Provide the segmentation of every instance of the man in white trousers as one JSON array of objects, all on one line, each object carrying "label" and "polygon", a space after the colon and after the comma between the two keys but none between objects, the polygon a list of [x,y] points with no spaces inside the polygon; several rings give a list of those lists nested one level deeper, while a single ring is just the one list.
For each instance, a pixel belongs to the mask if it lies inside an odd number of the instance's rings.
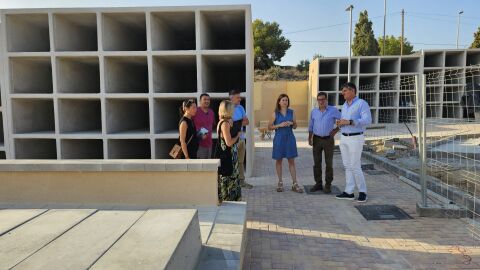
[{"label": "man in white trousers", "polygon": [[359,202],[367,202],[367,189],[363,172],[361,168],[361,157],[365,139],[364,134],[366,127],[371,124],[372,120],[369,106],[367,102],[357,97],[357,89],[355,83],[347,82],[342,86],[342,94],[345,100],[341,112],[341,119],[337,121],[337,125],[340,129],[341,133],[340,148],[343,163],[345,168],[346,180],[346,186],[344,192],[336,196],[337,199],[354,200],[354,193],[355,185],[358,189],[359,193],[357,200]]}]

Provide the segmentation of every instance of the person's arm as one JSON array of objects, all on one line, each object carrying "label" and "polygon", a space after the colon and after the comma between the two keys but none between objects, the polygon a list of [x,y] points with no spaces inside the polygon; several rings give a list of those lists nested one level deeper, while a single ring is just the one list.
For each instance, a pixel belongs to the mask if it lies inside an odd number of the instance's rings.
[{"label": "person's arm", "polygon": [[313,144],[313,140],[312,142],[313,136],[313,110],[310,115],[310,119],[308,129],[309,133],[308,142],[311,147]]},{"label": "person's arm", "polygon": [[360,112],[360,118],[358,119],[352,119],[351,124],[351,125],[355,127],[359,127],[363,128],[371,124],[372,122],[371,112],[369,106],[366,102],[362,102],[362,103],[359,108]]},{"label": "person's arm", "polygon": [[295,112],[292,110],[293,117],[292,128],[295,129],[297,128],[297,124]]},{"label": "person's arm", "polygon": [[186,137],[187,133],[187,129],[188,127],[186,122],[184,121],[182,121],[179,128],[180,138],[180,142],[181,146],[185,159],[189,159],[189,156],[187,146]]},{"label": "person's arm", "polygon": [[[334,108],[335,112],[333,117],[336,121],[337,120],[341,119],[341,115],[340,111],[336,108]],[[340,129],[341,128],[337,125],[330,133],[330,136],[333,137],[337,134]]]},{"label": "person's arm", "polygon": [[243,113],[242,122],[242,126],[246,126],[249,125],[249,120],[246,114],[246,112],[244,108],[243,109],[243,105],[241,108]]},{"label": "person's arm", "polygon": [[224,122],[223,124],[222,122],[221,128],[220,126],[222,133],[223,137],[227,146],[230,147],[237,141],[241,133],[239,132],[236,136],[232,138],[231,136],[230,129],[230,124],[225,124],[229,122]]}]

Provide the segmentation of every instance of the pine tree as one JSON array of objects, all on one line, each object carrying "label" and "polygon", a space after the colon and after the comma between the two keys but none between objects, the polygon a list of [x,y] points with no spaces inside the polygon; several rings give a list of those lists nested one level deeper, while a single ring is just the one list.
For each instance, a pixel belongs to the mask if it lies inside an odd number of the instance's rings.
[{"label": "pine tree", "polygon": [[355,26],[355,29],[354,34],[355,34],[352,46],[352,51],[355,56],[367,56],[378,55],[379,51],[378,41],[376,40],[373,32],[372,23],[368,18],[368,13],[365,9],[362,13],[361,11],[358,22]]},{"label": "pine tree", "polygon": [[471,48],[480,48],[480,27],[478,27],[478,29],[474,34],[474,39],[470,47]]}]

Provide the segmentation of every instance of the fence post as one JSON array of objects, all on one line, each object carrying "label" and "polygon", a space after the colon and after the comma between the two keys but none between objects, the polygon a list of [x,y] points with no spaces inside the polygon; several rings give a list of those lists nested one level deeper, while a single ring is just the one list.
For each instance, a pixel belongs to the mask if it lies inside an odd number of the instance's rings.
[{"label": "fence post", "polygon": [[425,78],[425,74],[415,75],[416,87],[416,108],[417,128],[418,140],[417,138],[419,155],[420,174],[421,196],[421,204],[423,207],[427,207],[427,194],[426,171],[426,162],[425,164],[426,156],[426,120],[425,122],[426,114],[426,99]]}]

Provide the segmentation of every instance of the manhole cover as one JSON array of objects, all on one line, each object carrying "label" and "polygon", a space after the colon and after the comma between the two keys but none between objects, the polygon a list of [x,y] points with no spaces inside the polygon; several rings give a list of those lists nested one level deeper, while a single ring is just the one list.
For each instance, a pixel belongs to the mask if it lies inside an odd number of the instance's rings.
[{"label": "manhole cover", "polygon": [[329,195],[334,194],[332,195],[337,195],[341,193],[340,189],[337,186],[333,185],[332,184],[331,189],[332,193],[330,194],[326,194],[322,191],[310,192],[310,189],[314,186],[312,185],[304,185],[304,189],[306,193],[306,194],[313,195],[323,195],[321,194]]},{"label": "manhole cover", "polygon": [[401,209],[394,205],[362,205],[358,206],[355,206],[357,209],[363,216],[367,220],[398,220],[411,219],[413,218]]},{"label": "manhole cover", "polygon": [[388,174],[388,172],[376,170],[365,170],[364,172],[370,175],[384,175]]}]

